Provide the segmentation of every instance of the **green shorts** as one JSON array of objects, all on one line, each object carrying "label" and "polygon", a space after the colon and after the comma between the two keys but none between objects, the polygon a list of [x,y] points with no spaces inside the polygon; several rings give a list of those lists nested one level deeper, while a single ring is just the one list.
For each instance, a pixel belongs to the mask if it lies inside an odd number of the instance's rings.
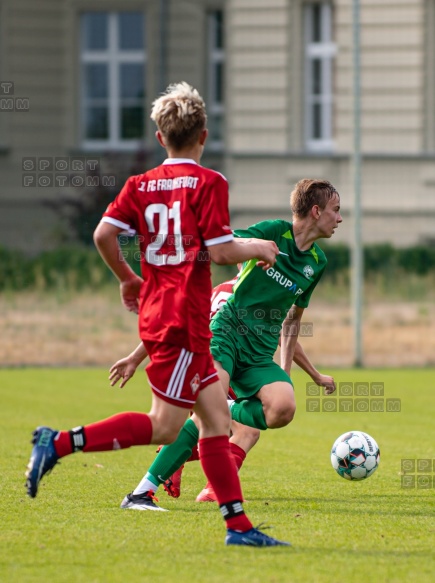
[{"label": "green shorts", "polygon": [[224,330],[214,323],[211,327],[213,334],[210,347],[213,358],[220,363],[230,377],[230,385],[238,399],[248,398],[253,396],[264,386],[278,381],[292,384],[290,377],[278,364],[273,361],[273,356],[252,351],[247,344],[243,342],[235,330]]}]

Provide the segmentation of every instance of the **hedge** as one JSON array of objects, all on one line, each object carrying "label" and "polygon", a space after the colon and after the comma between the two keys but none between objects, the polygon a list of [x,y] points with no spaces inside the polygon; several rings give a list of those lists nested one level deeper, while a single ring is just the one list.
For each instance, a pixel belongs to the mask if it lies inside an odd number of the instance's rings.
[{"label": "hedge", "polygon": [[[104,263],[95,249],[82,246],[71,246],[43,252],[32,259],[21,252],[0,247],[0,290],[45,289],[64,287],[70,289],[97,288],[114,281],[114,277]],[[376,274],[390,274],[412,273],[423,276],[429,273],[435,273],[435,247],[417,246],[406,248],[396,248],[387,244],[381,245],[369,245],[364,248],[364,266],[366,277]],[[334,280],[341,274],[347,274],[350,263],[350,249],[345,245],[332,245],[326,244],[324,249],[328,259],[328,266],[324,276]],[[121,248],[123,254],[136,272],[140,273],[139,256],[138,250],[133,241],[126,241],[124,237]],[[214,284],[234,274],[234,267],[219,266],[214,269]]]},{"label": "hedge", "polygon": [[[367,277],[373,274],[392,273],[403,271],[419,275],[425,275],[431,272],[435,273],[435,247],[425,246],[415,246],[407,248],[396,248],[389,244],[377,244],[364,246],[364,272]],[[328,265],[326,273],[330,275],[340,272],[344,269],[348,269],[350,264],[350,250],[348,246],[339,244],[340,245],[324,245],[323,248],[328,260]]]}]

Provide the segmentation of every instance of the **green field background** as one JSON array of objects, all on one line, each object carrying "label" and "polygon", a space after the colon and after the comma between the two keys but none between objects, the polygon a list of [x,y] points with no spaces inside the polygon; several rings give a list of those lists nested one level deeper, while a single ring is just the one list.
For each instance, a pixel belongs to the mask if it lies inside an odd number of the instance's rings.
[{"label": "green field background", "polygon": [[[45,423],[61,430],[95,421],[123,410],[149,410],[150,395],[143,372],[139,372],[123,390],[109,387],[106,369],[1,369],[0,374],[0,487],[0,583],[54,582],[65,583],[169,582],[173,583],[390,582],[435,582],[435,473],[431,473],[432,487],[407,489],[401,487],[401,459],[435,459],[435,370],[329,370],[339,382],[384,382],[385,397],[401,400],[401,412],[334,413],[306,411],[306,375],[297,370],[294,375],[298,407],[295,419],[288,428],[265,431],[241,470],[247,512],[255,524],[263,522],[273,526],[272,535],[292,542],[293,547],[271,549],[225,548],[223,522],[214,504],[197,504],[194,498],[205,482],[198,462],[185,466],[181,498],[175,501],[159,491],[160,505],[171,511],[163,513],[122,510],[118,507],[124,495],[132,490],[155,455],[153,447],[95,454],[78,454],[65,459],[43,481],[37,498],[31,501],[24,492],[24,473],[31,449],[31,429]],[[377,440],[381,450],[381,465],[375,474],[366,481],[348,483],[333,471],[329,457],[331,446],[337,436],[351,429],[365,430]]]}]

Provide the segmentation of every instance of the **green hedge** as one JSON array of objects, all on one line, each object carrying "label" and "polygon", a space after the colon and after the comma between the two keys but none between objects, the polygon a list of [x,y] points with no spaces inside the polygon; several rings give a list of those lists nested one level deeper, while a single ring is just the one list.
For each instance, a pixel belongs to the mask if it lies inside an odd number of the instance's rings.
[{"label": "green hedge", "polygon": [[86,287],[99,287],[109,281],[113,281],[113,276],[101,259],[96,250],[82,247],[65,247],[52,251],[46,251],[33,258],[26,257],[23,253],[0,248],[0,290],[44,289],[50,289],[63,287],[70,289],[82,289]]},{"label": "green hedge", "polygon": [[[63,247],[53,251],[46,251],[31,259],[21,252],[0,247],[0,290],[49,289],[62,287],[74,290],[88,287],[97,288],[115,279],[94,248],[77,247]],[[366,278],[375,275],[397,275],[410,273],[422,276],[435,272],[435,248],[422,246],[399,249],[387,244],[366,246],[364,250],[364,265]],[[326,244],[324,249],[328,259],[328,266],[324,276],[333,280],[343,276],[347,277],[350,261],[350,249],[344,245],[332,245]],[[129,240],[121,239],[121,251],[136,272],[140,272],[139,256],[138,249],[133,240]],[[213,266],[213,280],[214,284],[234,276],[235,266]]]},{"label": "green hedge", "polygon": [[[406,248],[396,248],[389,244],[377,244],[375,245],[367,245],[364,249],[364,274],[368,277],[374,274],[388,274],[404,272],[411,273],[418,275],[425,275],[431,273],[435,273],[435,247],[421,246],[417,246]],[[350,250],[348,246],[339,244],[337,245],[324,245],[323,248],[328,260],[328,266],[325,274],[333,276],[349,268],[350,264]]]}]

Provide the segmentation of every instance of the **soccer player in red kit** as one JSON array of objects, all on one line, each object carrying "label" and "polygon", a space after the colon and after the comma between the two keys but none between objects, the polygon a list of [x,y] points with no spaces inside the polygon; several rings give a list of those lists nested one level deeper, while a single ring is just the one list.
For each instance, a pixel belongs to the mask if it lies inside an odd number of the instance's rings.
[{"label": "soccer player in red kit", "polygon": [[[209,348],[210,339],[209,320],[211,288],[210,259],[220,264],[233,264],[254,258],[260,260],[266,269],[275,263],[278,249],[274,242],[255,239],[235,240],[229,225],[228,186],[224,176],[199,165],[207,135],[205,105],[197,91],[184,82],[169,86],[165,93],[153,102],[151,117],[157,126],[156,138],[169,155],[163,164],[141,175],[130,177],[118,196],[109,206],[94,234],[94,241],[102,257],[119,281],[122,301],[126,308],[139,314],[139,334],[151,359],[146,369],[153,394],[151,413],[124,412],[98,422],[63,432],[40,426],[34,432],[32,452],[26,475],[28,495],[35,498],[40,480],[57,462],[59,458],[78,451],[101,451],[126,448],[135,445],[170,443],[176,438],[191,408],[200,418],[200,450],[203,469],[215,492],[227,527],[226,545],[268,546],[287,545],[255,529],[243,510],[241,488],[235,464],[229,448],[230,417],[224,391],[214,367]],[[124,231],[140,235],[142,278],[135,274],[120,253],[117,236]]]},{"label": "soccer player in red kit", "polygon": [[[179,498],[181,491],[181,478],[184,464],[174,471],[178,461],[178,455],[174,459],[170,454],[163,459],[158,455],[134,491],[123,499],[120,507],[140,510],[165,511],[157,505],[158,499],[154,496],[161,483],[170,497]],[[257,442],[260,436],[260,430],[232,420],[231,429],[230,448],[235,460],[236,465],[239,471],[248,453]],[[134,374],[137,368],[147,357],[147,351],[141,342],[132,353],[111,365],[109,378],[113,387],[120,380],[120,388],[124,387]],[[313,365],[298,340],[296,344],[293,361],[312,378],[315,383],[326,388],[328,395],[335,390],[335,382],[332,376],[321,374]],[[240,273],[234,279],[221,283],[214,288],[211,298],[211,304],[210,321],[233,294],[233,286],[237,283]],[[217,502],[216,496],[210,483],[207,483],[196,499],[197,502]],[[193,447],[192,453],[187,462],[199,460],[199,454],[198,447]],[[229,386],[229,399],[237,401],[237,396]],[[185,446],[190,449],[190,445],[186,442]],[[164,447],[160,446],[157,453]]]}]

